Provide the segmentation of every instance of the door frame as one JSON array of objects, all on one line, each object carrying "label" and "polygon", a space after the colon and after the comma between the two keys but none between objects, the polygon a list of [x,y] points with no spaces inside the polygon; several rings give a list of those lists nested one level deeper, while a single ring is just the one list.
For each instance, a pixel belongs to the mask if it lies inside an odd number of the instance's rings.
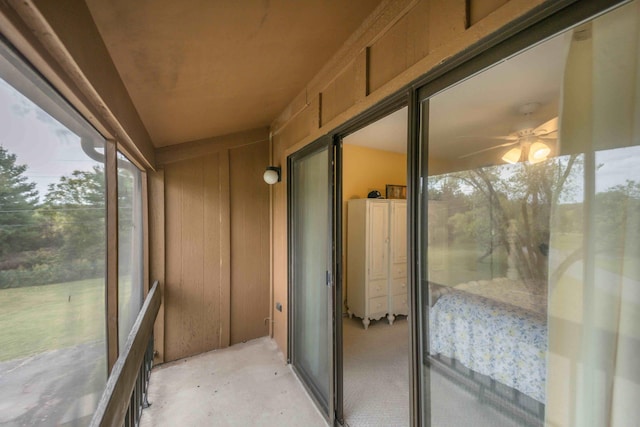
[{"label": "door frame", "polygon": [[[438,66],[410,85],[409,124],[411,145],[410,149],[411,157],[408,161],[408,170],[411,186],[420,190],[424,183],[422,178],[428,174],[428,126],[430,104],[429,99],[440,92],[488,68],[544,41],[560,33],[627,3],[632,0],[604,0],[582,1],[560,0],[555,4],[538,7],[512,23],[503,31],[494,34],[483,40]],[[412,356],[414,377],[414,394],[412,400],[412,426],[431,426],[430,420],[423,417],[424,405],[430,405],[430,390],[419,383],[419,378],[428,378],[429,370],[421,359],[427,338],[428,322],[428,303],[425,307],[420,303],[427,295],[422,295],[421,270],[422,249],[419,236],[427,231],[427,217],[422,211],[422,194],[415,192],[412,197],[413,203],[409,205],[409,225],[411,258],[409,268],[411,292],[415,297],[411,306],[413,319],[411,323],[414,328],[412,347],[418,352]]]},{"label": "door frame", "polygon": [[[343,256],[343,238],[342,231],[343,217],[342,189],[343,155],[342,151],[343,139],[349,135],[403,108],[408,106],[408,116],[411,123],[411,113],[410,92],[402,91],[383,100],[373,108],[350,120],[330,133],[334,141],[335,153],[335,180],[336,184],[334,208],[335,226],[335,232],[334,243],[336,248],[335,256],[337,271],[336,278],[334,306],[335,319],[340,320],[335,322],[334,328],[334,375],[335,391],[334,395],[335,421],[336,426],[344,426],[343,359],[343,309],[344,301],[342,300],[344,281],[342,260]],[[416,381],[412,371],[414,350],[411,343],[415,340],[410,338],[414,333],[412,322],[408,322],[410,344],[409,376],[411,385],[410,392],[410,400],[412,400]],[[407,168],[407,190],[409,195],[412,190],[409,179],[410,175]],[[412,307],[412,292],[409,288],[407,295],[409,307]],[[410,147],[411,134],[409,131],[407,138],[407,151]],[[411,269],[410,252],[407,253],[409,274]],[[410,211],[409,206],[411,202],[408,195],[407,202],[407,208],[408,216]]]},{"label": "door frame", "polygon": [[[287,156],[287,227],[288,287],[287,304],[288,308],[287,319],[288,336],[287,345],[288,362],[317,406],[332,426],[335,422],[335,349],[336,323],[335,318],[336,278],[338,271],[336,260],[335,231],[337,222],[335,208],[336,175],[335,170],[336,163],[334,139],[326,135]],[[297,368],[295,362],[295,324],[294,320],[296,308],[294,303],[295,291],[295,261],[296,257],[294,231],[296,227],[294,211],[295,201],[294,192],[296,184],[294,178],[294,163],[303,158],[320,152],[327,148],[328,158],[328,199],[327,228],[329,232],[327,254],[328,260],[326,281],[325,285],[328,289],[328,303],[326,309],[328,313],[328,322],[327,327],[331,338],[328,344],[328,357],[329,387],[327,401],[323,399],[320,391],[309,377],[306,372]]]},{"label": "door frame", "polygon": [[[423,417],[423,403],[430,390],[423,390],[420,378],[426,373],[421,360],[423,342],[420,320],[424,315],[420,302],[420,264],[421,254],[419,233],[426,228],[420,210],[421,173],[427,162],[426,150],[421,150],[421,125],[428,116],[428,110],[421,109],[421,101],[494,64],[553,35],[615,7],[626,3],[631,0],[594,0],[590,1],[560,0],[551,4],[547,2],[538,6],[510,23],[503,29],[490,35],[438,65],[385,99],[330,131],[327,135],[309,144],[287,158],[303,152],[325,138],[331,138],[334,146],[334,187],[331,193],[337,202],[333,205],[333,254],[334,300],[333,315],[340,320],[342,313],[342,233],[341,229],[342,219],[341,201],[342,189],[342,139],[352,133],[403,107],[408,106],[407,176],[408,246],[408,302],[411,312],[409,324],[410,346],[410,388],[411,426],[429,425]],[[339,425],[343,422],[342,381],[343,375],[342,322],[334,322],[334,361],[333,390],[334,424]],[[288,238],[289,269],[289,280],[288,351],[291,356],[291,234]],[[288,230],[291,225],[290,192],[288,187]]]}]

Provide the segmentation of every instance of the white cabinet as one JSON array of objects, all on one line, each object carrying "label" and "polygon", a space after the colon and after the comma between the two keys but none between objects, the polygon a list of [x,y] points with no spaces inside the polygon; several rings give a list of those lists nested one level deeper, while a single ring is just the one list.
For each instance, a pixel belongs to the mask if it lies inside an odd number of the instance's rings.
[{"label": "white cabinet", "polygon": [[398,314],[408,315],[407,294],[407,263],[406,200],[357,199],[348,201],[347,224],[347,303],[349,316],[361,317],[366,330],[371,319],[377,320],[386,316],[391,325]]}]

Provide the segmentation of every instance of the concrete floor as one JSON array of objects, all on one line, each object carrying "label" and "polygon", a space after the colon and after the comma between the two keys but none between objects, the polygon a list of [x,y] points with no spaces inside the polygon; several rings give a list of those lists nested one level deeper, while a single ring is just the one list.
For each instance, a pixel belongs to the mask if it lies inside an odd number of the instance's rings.
[{"label": "concrete floor", "polygon": [[156,367],[151,373],[149,397],[152,406],[144,410],[141,420],[141,427],[186,426],[328,426],[326,422],[309,397],[299,381],[285,362],[274,341],[268,338],[262,338]]}]

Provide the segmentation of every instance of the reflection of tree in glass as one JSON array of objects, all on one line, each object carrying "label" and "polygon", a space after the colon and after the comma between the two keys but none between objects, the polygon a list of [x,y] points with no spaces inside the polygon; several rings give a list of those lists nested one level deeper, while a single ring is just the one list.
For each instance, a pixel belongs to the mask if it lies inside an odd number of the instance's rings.
[{"label": "reflection of tree in glass", "polygon": [[597,235],[596,241],[596,251],[603,255],[618,258],[622,256],[639,256],[638,249],[640,245],[634,244],[625,244],[629,238],[636,239],[640,236],[640,218],[637,214],[640,210],[640,183],[628,179],[625,184],[617,185],[610,188],[605,192],[596,193],[594,199],[594,223]]},{"label": "reflection of tree in glass", "polygon": [[459,241],[475,242],[483,248],[483,252],[477,261],[481,261],[501,247],[509,250],[507,230],[510,220],[515,220],[517,231],[515,247],[515,258],[519,275],[524,279],[545,280],[547,275],[547,256],[549,248],[549,223],[552,211],[557,206],[561,194],[565,195],[571,191],[572,170],[580,166],[576,155],[556,158],[536,164],[523,163],[488,167],[443,175],[430,180],[433,184],[429,190],[429,198],[449,201],[449,225],[453,238]]}]

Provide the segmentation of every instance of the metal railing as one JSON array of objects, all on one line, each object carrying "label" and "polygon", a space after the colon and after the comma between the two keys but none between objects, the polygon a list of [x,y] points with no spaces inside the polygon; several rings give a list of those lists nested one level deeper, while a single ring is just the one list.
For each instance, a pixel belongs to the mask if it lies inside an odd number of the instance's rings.
[{"label": "metal railing", "polygon": [[143,409],[149,406],[147,399],[148,384],[153,361],[153,328],[160,305],[160,295],[157,280],[148,294],[135,322],[122,352],[114,365],[106,386],[90,425],[92,427],[134,427],[138,426]]},{"label": "metal railing", "polygon": [[145,353],[143,362],[140,368],[136,379],[135,386],[130,398],[130,402],[125,416],[124,423],[124,427],[137,427],[141,418],[143,409],[144,409],[150,406],[147,393],[151,371],[153,365],[154,345],[153,334],[152,334],[149,341],[147,349]]}]

